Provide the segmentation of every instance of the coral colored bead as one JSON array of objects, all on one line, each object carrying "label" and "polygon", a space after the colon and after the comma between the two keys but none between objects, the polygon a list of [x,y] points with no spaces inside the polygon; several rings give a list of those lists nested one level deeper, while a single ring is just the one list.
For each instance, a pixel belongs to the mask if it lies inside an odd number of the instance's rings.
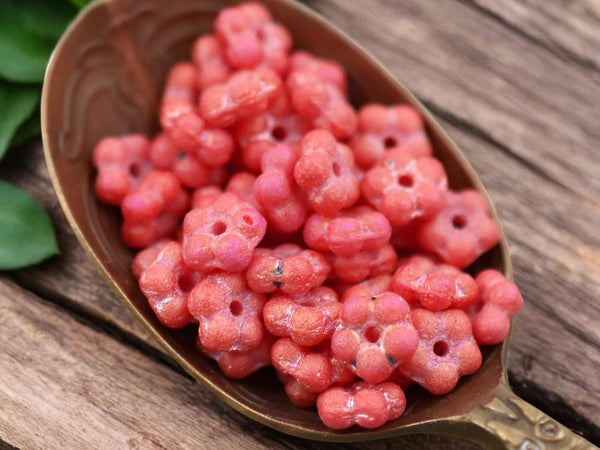
[{"label": "coral colored bead", "polygon": [[302,407],[310,407],[315,405],[319,394],[311,392],[306,388],[302,384],[299,380],[287,374],[277,372],[278,377],[284,385],[285,392],[292,403],[297,406]]},{"label": "coral colored bead", "polygon": [[412,304],[418,304],[431,311],[440,311],[450,308],[465,309],[476,301],[479,295],[479,289],[476,282],[471,276],[448,264],[437,264],[430,258],[415,254],[400,266],[394,274],[391,289]]},{"label": "coral colored bead", "polygon": [[190,323],[192,316],[188,308],[188,299],[189,293],[202,279],[204,275],[190,270],[184,265],[181,253],[181,245],[177,242],[170,242],[165,244],[151,264],[143,271],[139,280],[140,289],[148,299],[150,305],[161,323],[170,328],[181,328]]},{"label": "coral colored bead", "polygon": [[295,182],[293,175],[298,156],[289,146],[278,144],[267,151],[262,158],[262,174],[257,178],[253,188],[254,197],[264,213],[269,223],[275,230],[285,233],[293,233],[302,227],[309,212],[309,205],[304,192]]},{"label": "coral colored bead", "polygon": [[347,86],[347,80],[345,72],[341,65],[332,60],[320,58],[304,50],[298,50],[293,52],[290,58],[290,72],[299,71],[307,71],[316,74],[323,82],[333,84],[341,92],[346,92]]},{"label": "coral colored bead", "polygon": [[188,306],[190,312],[199,322],[198,334],[201,345],[209,351],[246,351],[257,348],[263,340],[262,312],[266,297],[262,294],[256,293],[250,290],[242,274],[223,272],[212,272],[189,293]]},{"label": "coral colored bead", "polygon": [[313,393],[321,392],[330,386],[333,382],[333,369],[332,364],[326,354],[313,352],[308,347],[304,347],[296,343],[290,338],[285,337],[278,340],[274,345],[271,352],[272,363],[277,370],[295,378],[301,383],[304,388]]},{"label": "coral colored bead", "polygon": [[489,269],[481,272],[475,280],[481,292],[477,303],[466,310],[473,324],[473,333],[479,345],[494,345],[501,342],[507,337],[510,330],[510,319],[515,316],[522,307],[523,300],[518,288],[515,284],[507,280],[498,270]]},{"label": "coral colored bead", "polygon": [[273,365],[277,371],[280,378],[287,385],[289,376],[295,379],[305,393],[319,393],[331,386],[338,385],[346,385],[352,382],[355,376],[346,364],[332,357],[330,345],[328,340],[324,341],[316,346],[306,347],[296,343],[291,338],[282,337],[274,345],[271,352],[271,357]]},{"label": "coral colored bead", "polygon": [[241,156],[245,167],[250,171],[257,173],[261,172],[261,163],[264,153],[276,144],[284,144],[294,147],[299,143],[304,134],[310,130],[310,124],[295,112],[290,105],[286,94],[284,93],[277,97],[265,112],[241,119],[234,126],[233,133],[239,143]]},{"label": "coral colored bead", "polygon": [[199,208],[205,208],[212,204],[223,192],[219,187],[212,185],[196,189],[193,193],[192,200],[191,209]]},{"label": "coral colored bead", "polygon": [[224,82],[230,75],[232,70],[227,61],[224,49],[221,43],[215,35],[202,35],[194,43],[192,50],[192,59],[197,68],[199,89],[202,90],[211,85]]},{"label": "coral colored bead", "polygon": [[348,147],[337,142],[332,134],[324,130],[315,130],[306,134],[301,142],[301,155],[294,168],[294,178],[298,184],[307,194],[312,208],[318,213],[323,215],[332,216],[342,209],[350,207],[358,200],[360,194],[359,187],[358,173],[354,163],[352,154]]},{"label": "coral colored bead", "polygon": [[210,184],[212,180],[211,173],[211,169],[207,166],[201,163],[195,155],[178,149],[168,134],[162,133],[155,138],[152,143],[150,149],[150,159],[156,169],[172,171],[180,181],[183,186],[193,189]]},{"label": "coral colored bead", "polygon": [[98,173],[95,183],[95,191],[98,198],[105,203],[119,205],[126,195],[138,188],[142,181],[153,170],[149,158],[150,141],[142,135],[133,134],[121,137],[110,137],[102,139],[95,147],[93,153],[93,161]]},{"label": "coral colored bead", "polygon": [[412,358],[401,366],[401,372],[435,395],[445,394],[453,390],[461,376],[473,374],[482,364],[482,356],[480,350],[472,334],[471,322],[463,311],[454,309],[435,313],[424,309],[419,308],[412,311],[412,317],[414,325],[419,334],[419,345]]},{"label": "coral colored bead", "polygon": [[127,195],[121,203],[121,209],[124,219],[122,227],[122,239],[129,246],[135,248],[141,248],[149,246],[157,240],[171,236],[177,231],[180,220],[189,208],[189,196],[183,188],[175,175],[170,172],[160,171],[152,171],[144,180],[137,190]]},{"label": "coral colored bead", "polygon": [[354,425],[369,429],[377,428],[389,421],[394,420],[402,415],[406,406],[406,398],[402,389],[396,384],[387,382],[373,385],[360,381],[348,387],[332,387],[318,395],[317,408],[319,416],[325,425],[330,428],[339,430],[348,428]]},{"label": "coral colored bead", "polygon": [[245,351],[210,351],[203,347],[198,337],[197,342],[197,346],[204,354],[215,360],[218,364],[220,369],[228,378],[239,379],[245,378],[263,368],[271,365],[271,359],[270,355],[272,346],[277,339],[271,335],[264,332],[264,336],[259,346],[253,349]]},{"label": "coral colored bead", "polygon": [[155,261],[157,257],[165,246],[172,241],[168,239],[163,239],[154,243],[137,253],[132,263],[131,270],[136,279],[140,280],[139,279],[146,268]]},{"label": "coral colored bead", "polygon": [[357,375],[369,383],[378,383],[386,380],[397,366],[410,358],[417,348],[418,338],[410,316],[410,308],[407,302],[395,293],[387,292],[379,293],[377,286],[363,284],[350,289],[344,293],[342,300],[341,322],[331,338],[332,356],[353,366]]},{"label": "coral colored bead", "polygon": [[257,248],[254,252],[253,258],[246,271],[246,278],[251,288],[256,292],[267,293],[273,292],[278,289],[287,294],[302,294],[321,285],[326,279],[331,269],[326,259],[319,253],[312,250],[304,249],[297,245],[289,243],[281,245],[273,249]]},{"label": "coral colored bead", "polygon": [[332,218],[315,214],[311,215],[307,220],[303,230],[304,239],[308,246],[316,250],[324,252],[329,251],[341,256],[351,256],[362,251],[374,251],[381,248],[388,243],[391,235],[391,227],[386,217],[367,206],[360,206],[350,209],[345,209]]},{"label": "coral colored bead", "polygon": [[235,193],[222,193],[212,203],[204,207],[191,210],[185,216],[183,226],[183,252],[186,265],[195,270],[204,271],[219,269],[234,272],[239,272],[245,269],[251,261],[254,249],[262,239],[266,231],[266,220],[252,205],[240,199]]},{"label": "coral colored bead", "polygon": [[252,70],[237,71],[224,83],[210,86],[203,91],[200,97],[199,109],[201,117],[208,122],[211,126],[224,128],[233,124],[241,118],[260,113],[266,110],[271,102],[280,95],[282,87],[281,80],[277,74],[268,68],[259,68]]},{"label": "coral colored bead", "polygon": [[282,74],[286,72],[289,62],[289,54],[292,44],[292,40],[288,31],[282,26],[272,21],[271,17],[267,9],[261,4],[257,2],[247,2],[235,7],[226,8],[219,13],[215,22],[215,29],[218,36],[224,44],[228,61],[236,69],[248,69],[263,64]]},{"label": "coral colored bead", "polygon": [[418,235],[419,245],[424,249],[440,256],[443,260],[460,268],[467,267],[477,259],[480,255],[494,247],[500,241],[500,230],[497,224],[489,216],[487,210],[487,203],[483,195],[471,189],[459,192],[446,192],[445,206],[439,213],[421,225]]},{"label": "coral colored bead", "polygon": [[386,106],[378,104],[369,104],[360,108],[358,112],[357,132],[350,142],[350,146],[354,153],[357,165],[364,169],[372,168],[387,150],[397,147],[402,147],[403,151],[411,154],[414,158],[426,156],[431,156],[432,152],[431,146],[425,133],[423,121],[419,113],[413,108],[407,105]]},{"label": "coral colored bead", "polygon": [[364,177],[361,182],[361,190],[364,198],[387,218],[393,226],[400,226],[405,225],[418,218],[429,218],[442,209],[444,205],[444,195],[447,189],[447,179],[445,171],[441,163],[437,160],[431,157],[414,158],[400,149],[395,149],[386,153],[377,165],[365,173]]},{"label": "coral colored bead", "polygon": [[364,251],[348,257],[333,255],[332,260],[332,273],[341,281],[351,283],[359,282],[368,278],[392,273],[396,267],[397,259],[397,255],[393,247],[388,244],[377,250],[371,251]]},{"label": "coral colored bead", "polygon": [[178,147],[187,148],[194,143],[194,136],[202,132],[205,126],[204,122],[198,114],[197,103],[199,94],[197,69],[194,64],[187,62],[181,62],[172,67],[168,74],[162,96],[159,117],[162,129],[170,133]]},{"label": "coral colored bead", "polygon": [[284,295],[272,297],[265,305],[263,312],[264,323],[267,330],[277,336],[289,336],[297,343],[304,346],[313,346],[323,341],[333,332],[338,320],[341,306],[334,291],[329,288],[322,286],[303,294],[290,296]]},{"label": "coral colored bead", "polygon": [[262,208],[257,202],[254,196],[253,188],[257,177],[255,175],[248,172],[237,172],[230,177],[224,192],[229,192],[237,194],[241,199],[255,206],[260,213],[264,215],[264,212]]},{"label": "coral colored bead", "polygon": [[355,131],[357,122],[356,113],[354,109],[347,99],[345,94],[336,85],[326,82],[315,73],[305,70],[298,70],[290,73],[286,80],[286,89],[293,107],[301,116],[310,121],[313,127],[329,131],[336,139],[343,140],[349,138]]}]

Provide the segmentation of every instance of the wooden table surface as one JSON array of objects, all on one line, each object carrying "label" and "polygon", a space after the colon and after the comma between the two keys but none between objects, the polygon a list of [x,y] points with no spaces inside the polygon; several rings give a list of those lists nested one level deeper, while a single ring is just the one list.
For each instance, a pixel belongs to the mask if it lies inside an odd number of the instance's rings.
[{"label": "wooden table surface", "polygon": [[[367,1],[313,0],[305,2],[354,38],[406,84],[433,113],[478,170],[495,203],[510,246],[515,279],[527,303],[514,323],[508,366],[512,386],[518,395],[597,444],[600,440],[600,0],[373,0]],[[0,275],[0,448],[292,448],[335,449],[343,445],[317,443],[289,437],[256,424],[227,407],[170,361],[103,281],[69,229],[50,182],[39,140],[11,152],[0,167],[0,176],[30,191],[49,211],[58,232],[61,255],[35,267]],[[359,449],[457,449],[476,448],[469,442],[429,435],[416,436],[344,446]]]}]

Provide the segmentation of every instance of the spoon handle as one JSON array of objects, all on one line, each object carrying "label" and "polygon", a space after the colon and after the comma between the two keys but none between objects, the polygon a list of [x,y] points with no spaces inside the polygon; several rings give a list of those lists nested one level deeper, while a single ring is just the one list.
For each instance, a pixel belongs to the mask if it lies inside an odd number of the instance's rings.
[{"label": "spoon handle", "polygon": [[538,450],[564,449],[598,449],[592,444],[514,394],[505,383],[501,383],[494,392],[494,398],[488,403],[460,417],[460,421],[473,424],[486,433],[478,433],[472,437],[478,437],[482,442],[500,449]]}]

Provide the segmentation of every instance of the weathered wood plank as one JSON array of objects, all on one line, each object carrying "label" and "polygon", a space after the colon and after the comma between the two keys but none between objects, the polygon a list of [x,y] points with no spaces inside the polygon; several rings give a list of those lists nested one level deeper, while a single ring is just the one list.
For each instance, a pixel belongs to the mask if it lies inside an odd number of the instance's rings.
[{"label": "weathered wood plank", "polygon": [[425,445],[429,448],[475,449],[471,443],[424,435],[354,445],[338,445],[313,442],[286,436],[256,424],[236,413],[199,385],[181,374],[82,322],[56,306],[41,299],[0,276],[0,349],[0,443],[22,448],[64,449],[69,448],[143,448],[269,449],[274,448],[301,449],[420,449]]},{"label": "weathered wood plank", "polygon": [[529,37],[550,51],[570,61],[600,71],[600,28],[598,24],[600,20],[600,3],[595,0],[584,0],[570,1],[556,0],[552,1],[536,0],[509,0],[501,2],[490,0],[463,0],[479,7],[484,11],[494,16],[509,26]]},{"label": "weathered wood plank", "polygon": [[507,28],[496,20],[461,1],[423,2],[417,0],[374,2],[346,2],[341,0],[311,1],[305,2],[351,36],[413,90],[420,98],[470,124],[491,140],[500,143],[529,165],[552,180],[567,180],[566,187],[598,204],[600,200],[600,160],[596,156],[600,130],[596,119],[600,113],[600,85],[592,78],[598,73],[567,62]]}]

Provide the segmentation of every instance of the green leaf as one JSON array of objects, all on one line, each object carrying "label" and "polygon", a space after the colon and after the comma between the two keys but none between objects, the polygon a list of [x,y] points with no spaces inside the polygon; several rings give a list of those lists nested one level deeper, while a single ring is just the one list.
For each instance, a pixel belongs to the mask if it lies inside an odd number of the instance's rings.
[{"label": "green leaf", "polygon": [[[46,64],[57,40],[53,37],[46,37],[32,32],[26,26],[33,26],[25,23],[22,14],[24,7],[16,0],[0,0],[0,77],[13,81],[27,83],[37,83],[43,80]],[[40,1],[40,5],[45,3]]]},{"label": "green leaf", "polygon": [[92,1],[90,0],[70,0],[72,4],[81,9],[89,3]]},{"label": "green leaf", "polygon": [[27,120],[21,124],[18,128],[13,135],[9,144],[9,148],[11,148],[23,144],[35,136],[38,136],[41,132],[40,113],[37,107]]},{"label": "green leaf", "polygon": [[38,86],[21,85],[0,81],[0,160],[3,157],[15,133],[19,127],[34,111],[38,102],[40,94]]},{"label": "green leaf", "polygon": [[12,3],[13,8],[21,25],[25,31],[43,38],[48,38],[57,41],[63,33],[70,22],[77,13],[77,9],[64,0],[1,0],[4,2]]},{"label": "green leaf", "polygon": [[4,181],[0,180],[0,270],[9,270],[28,266],[39,262],[59,252],[54,232],[48,215],[38,202],[23,191]]}]

